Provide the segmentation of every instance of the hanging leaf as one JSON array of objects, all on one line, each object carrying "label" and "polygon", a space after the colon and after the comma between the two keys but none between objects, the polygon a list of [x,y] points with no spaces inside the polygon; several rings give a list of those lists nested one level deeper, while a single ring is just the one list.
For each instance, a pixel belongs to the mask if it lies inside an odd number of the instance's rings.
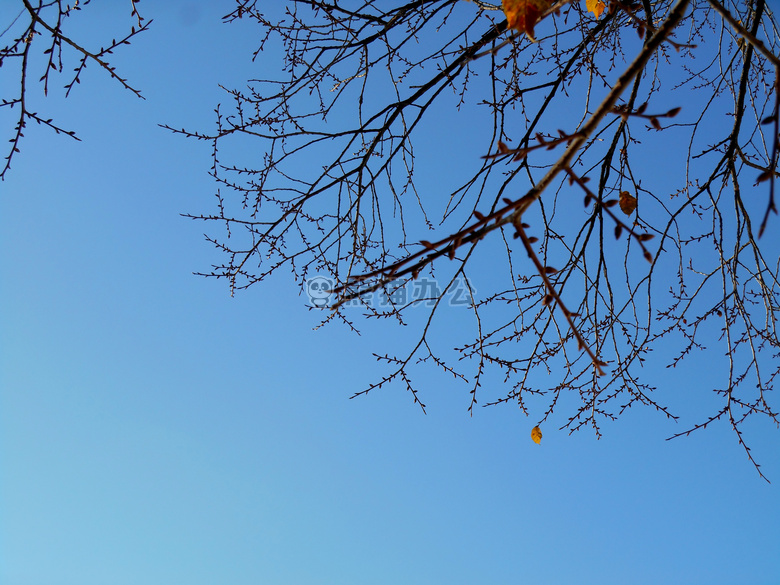
[{"label": "hanging leaf", "polygon": [[605,3],[601,0],[586,0],[586,6],[587,10],[593,13],[597,19],[598,19],[605,9],[606,7]]},{"label": "hanging leaf", "polygon": [[637,205],[637,199],[631,195],[628,191],[622,191],[620,194],[619,204],[621,209],[623,213],[627,215],[631,215],[636,209]]},{"label": "hanging leaf", "polygon": [[536,426],[532,429],[531,433],[531,437],[533,441],[537,444],[540,444],[542,437],[542,433],[539,427],[540,426]]},{"label": "hanging leaf", "polygon": [[502,7],[508,22],[508,27],[516,29],[527,34],[529,38],[534,39],[534,27],[544,12],[551,6],[552,2],[548,0],[502,0]]}]

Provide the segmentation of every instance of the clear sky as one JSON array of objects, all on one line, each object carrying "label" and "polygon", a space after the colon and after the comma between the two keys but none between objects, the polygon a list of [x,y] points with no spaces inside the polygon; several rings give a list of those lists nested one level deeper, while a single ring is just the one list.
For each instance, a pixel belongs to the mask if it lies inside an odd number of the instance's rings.
[{"label": "clear sky", "polygon": [[[256,29],[219,22],[233,3],[172,1],[138,4],[154,22],[150,32],[117,53],[113,63],[148,99],[138,100],[91,67],[71,98],[57,91],[35,106],[80,135],[82,143],[30,126],[9,176],[0,189],[0,585],[482,584],[780,584],[780,464],[777,429],[765,422],[747,423],[746,436],[772,485],[759,478],[727,425],[716,425],[685,439],[664,440],[683,427],[638,409],[605,427],[601,441],[587,430],[570,436],[550,425],[540,446],[529,440],[533,420],[511,406],[479,409],[469,418],[467,390],[432,374],[418,373],[428,410],[425,416],[400,386],[348,400],[383,373],[371,354],[401,340],[402,330],[368,328],[360,338],[337,325],[316,330],[319,314],[308,309],[299,288],[282,274],[231,298],[225,284],[192,276],[219,259],[202,237],[203,227],[179,214],[214,211],[208,147],[164,132],[158,123],[210,129],[215,104],[226,99],[217,84],[232,86],[280,65],[262,55],[251,65]],[[667,378],[672,399],[692,423],[714,409],[703,363],[700,370]],[[129,27],[128,2],[92,3],[83,13],[82,39],[100,45]],[[0,30],[19,13],[18,2],[0,2]]]}]

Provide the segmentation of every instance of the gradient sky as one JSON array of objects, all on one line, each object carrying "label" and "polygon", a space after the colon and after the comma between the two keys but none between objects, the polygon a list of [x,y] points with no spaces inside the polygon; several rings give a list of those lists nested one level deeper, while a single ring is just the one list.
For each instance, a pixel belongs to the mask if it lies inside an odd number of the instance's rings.
[{"label": "gradient sky", "polygon": [[[78,133],[82,143],[31,126],[9,176],[0,186],[0,577],[1,585],[488,584],[780,584],[780,463],[777,429],[764,421],[748,422],[745,434],[772,485],[759,478],[729,428],[721,424],[683,439],[664,440],[683,427],[636,408],[606,428],[600,441],[589,430],[570,435],[550,425],[538,447],[528,437],[534,422],[512,406],[479,409],[469,418],[467,390],[433,374],[418,373],[428,408],[425,416],[400,386],[387,387],[359,399],[347,399],[383,373],[371,354],[401,340],[402,331],[369,327],[360,338],[337,326],[314,330],[319,321],[294,283],[283,274],[231,298],[225,284],[192,276],[219,259],[203,238],[204,227],[179,216],[214,210],[208,146],[174,136],[157,125],[211,128],[214,106],[226,97],[217,85],[235,86],[279,64],[263,55],[252,65],[256,28],[220,23],[231,1],[139,3],[154,22],[150,32],[116,54],[113,63],[148,99],[138,100],[91,67],[67,101],[58,90],[34,106]],[[95,46],[123,33],[129,24],[127,2],[91,3],[73,30]],[[704,370],[667,374],[671,399],[691,423],[714,409]],[[0,30],[19,13],[18,2],[0,2]]]}]

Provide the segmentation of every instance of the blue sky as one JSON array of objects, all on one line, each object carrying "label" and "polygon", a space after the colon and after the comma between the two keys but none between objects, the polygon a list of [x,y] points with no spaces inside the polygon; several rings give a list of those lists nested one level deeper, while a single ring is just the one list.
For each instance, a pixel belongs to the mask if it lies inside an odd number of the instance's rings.
[{"label": "blue sky", "polygon": [[[777,430],[765,422],[747,423],[746,436],[772,485],[760,480],[726,425],[718,425],[683,439],[664,441],[681,428],[647,411],[634,410],[606,428],[600,441],[587,431],[569,435],[550,426],[538,447],[528,437],[534,422],[509,405],[467,413],[468,391],[431,372],[418,371],[428,413],[424,415],[400,386],[387,387],[354,401],[348,398],[382,374],[371,353],[402,342],[401,331],[369,326],[360,338],[337,326],[314,330],[319,322],[295,283],[281,274],[232,298],[225,284],[192,276],[219,259],[203,239],[204,226],[180,217],[183,212],[210,212],[214,206],[208,147],[162,131],[157,124],[210,128],[215,104],[225,97],[217,84],[234,85],[279,65],[263,55],[252,66],[253,28],[219,23],[232,4],[171,1],[162,6],[139,4],[154,21],[151,31],[117,54],[113,62],[148,98],[140,101],[91,68],[68,100],[58,92],[36,106],[79,134],[82,143],[31,126],[8,178],[0,186],[0,583],[7,585],[335,584],[652,583],[767,584],[780,582],[780,465]],[[689,421],[714,408],[703,370],[668,374],[665,392]],[[95,3],[84,10],[82,36],[99,45],[126,30],[129,7]],[[16,2],[0,6],[0,27],[17,16]]]}]

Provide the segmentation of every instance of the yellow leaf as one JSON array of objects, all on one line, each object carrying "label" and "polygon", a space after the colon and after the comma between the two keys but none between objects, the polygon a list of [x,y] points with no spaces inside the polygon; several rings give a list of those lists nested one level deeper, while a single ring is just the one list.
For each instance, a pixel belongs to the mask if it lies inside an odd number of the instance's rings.
[{"label": "yellow leaf", "polygon": [[552,4],[552,0],[502,0],[502,7],[508,22],[508,27],[516,29],[527,34],[532,40],[534,37],[534,27],[542,15]]},{"label": "yellow leaf", "polygon": [[587,10],[593,13],[597,19],[598,19],[605,9],[606,7],[605,3],[601,0],[586,0],[586,6]]},{"label": "yellow leaf", "polygon": [[539,427],[535,426],[532,430],[531,433],[531,437],[533,441],[537,444],[540,444],[542,437],[542,433]]},{"label": "yellow leaf", "polygon": [[631,195],[628,191],[623,191],[620,193],[619,204],[620,208],[625,215],[630,215],[636,210],[637,204],[637,199]]}]

